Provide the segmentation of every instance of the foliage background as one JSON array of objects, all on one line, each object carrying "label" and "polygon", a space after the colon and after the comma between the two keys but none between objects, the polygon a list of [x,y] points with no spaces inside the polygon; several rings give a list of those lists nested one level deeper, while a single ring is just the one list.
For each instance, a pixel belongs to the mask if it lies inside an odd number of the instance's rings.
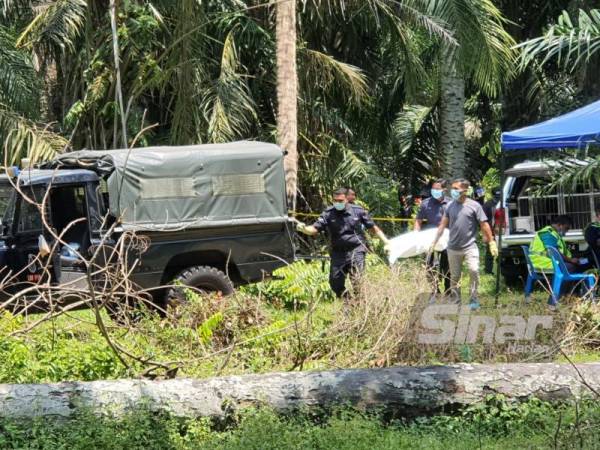
[{"label": "foliage background", "polygon": [[[523,56],[518,70],[501,70],[481,84],[478,73],[466,79],[465,128],[468,176],[478,183],[497,161],[500,130],[511,129],[570,110],[598,97],[596,41],[600,22],[592,1],[577,0],[472,2],[468,0],[350,0],[299,0],[298,9],[300,209],[321,209],[332,186],[355,185],[370,208],[378,215],[398,214],[397,193],[416,194],[430,178],[440,175],[443,167],[439,144],[440,71],[443,65],[439,50],[458,39],[462,53],[468,56],[470,43],[478,40],[472,14],[485,14],[483,8],[497,7],[503,15],[504,27],[518,44]],[[122,0],[117,2],[117,24],[124,111],[119,110],[107,0],[1,0],[0,5],[0,131],[5,161],[12,162],[27,154],[41,159],[58,152],[83,148],[115,148],[131,142],[141,132],[136,145],[205,143],[245,139],[275,140],[275,53],[273,8],[260,0],[171,1],[159,0]]]}]

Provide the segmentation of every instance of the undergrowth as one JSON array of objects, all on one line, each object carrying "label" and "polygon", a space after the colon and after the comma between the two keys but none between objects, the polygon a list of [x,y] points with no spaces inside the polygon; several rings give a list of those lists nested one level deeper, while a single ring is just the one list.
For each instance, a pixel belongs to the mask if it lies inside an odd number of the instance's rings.
[{"label": "undergrowth", "polygon": [[0,447],[26,449],[179,449],[368,449],[462,449],[483,448],[490,449],[557,448],[599,448],[600,436],[596,431],[600,420],[600,408],[596,402],[573,405],[552,405],[536,400],[510,405],[502,397],[494,396],[453,416],[437,416],[409,422],[395,420],[384,414],[367,414],[352,410],[339,410],[327,415],[297,412],[281,415],[269,410],[245,410],[217,423],[207,418],[193,419],[181,419],[139,410],[120,418],[99,417],[83,412],[69,420],[0,421]]},{"label": "undergrowth", "polygon": [[[105,379],[134,376],[144,373],[149,377],[180,376],[205,377],[219,375],[293,370],[330,369],[350,367],[379,367],[397,364],[433,364],[462,362],[564,361],[567,355],[575,360],[586,361],[596,360],[600,349],[600,307],[577,300],[566,301],[560,312],[553,315],[552,329],[537,331],[535,343],[544,347],[543,351],[527,350],[515,353],[509,351],[509,343],[483,343],[480,335],[475,343],[463,341],[429,345],[418,342],[423,309],[428,307],[428,285],[419,261],[410,261],[392,269],[370,257],[366,279],[349,302],[333,300],[326,285],[327,275],[319,263],[299,263],[281,270],[282,279],[243,288],[235,295],[227,298],[189,294],[188,303],[166,319],[147,313],[130,327],[112,324],[107,316],[109,338],[127,351],[125,367],[99,332],[90,311],[72,312],[29,329],[40,315],[16,316],[4,311],[0,318],[0,382],[34,382]],[[493,277],[483,277],[482,310],[476,313],[489,316],[498,322],[505,316],[520,315],[524,317],[547,314],[543,292],[536,293],[534,304],[524,306],[520,293],[503,295],[496,306],[494,297],[487,292],[492,289]],[[159,361],[162,365],[149,370],[144,361]]]}]

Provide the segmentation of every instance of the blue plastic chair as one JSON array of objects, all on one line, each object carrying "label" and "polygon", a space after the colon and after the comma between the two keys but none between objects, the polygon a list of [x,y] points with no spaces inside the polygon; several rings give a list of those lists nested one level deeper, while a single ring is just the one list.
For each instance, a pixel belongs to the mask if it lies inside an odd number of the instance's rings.
[{"label": "blue plastic chair", "polygon": [[596,277],[592,274],[588,274],[584,273],[580,274],[573,274],[569,273],[568,269],[560,252],[555,247],[548,247],[547,250],[549,257],[551,258],[554,270],[554,274],[552,286],[552,294],[548,304],[556,306],[560,297],[562,286],[564,282],[576,282],[583,281],[588,289],[592,294],[596,283]]},{"label": "blue plastic chair", "polygon": [[547,275],[553,275],[553,270],[540,270],[535,268],[530,258],[529,251],[529,247],[525,245],[521,246],[524,254],[528,272],[528,276],[526,281],[525,290],[525,300],[527,301],[532,293],[536,282],[542,283],[548,280]]}]

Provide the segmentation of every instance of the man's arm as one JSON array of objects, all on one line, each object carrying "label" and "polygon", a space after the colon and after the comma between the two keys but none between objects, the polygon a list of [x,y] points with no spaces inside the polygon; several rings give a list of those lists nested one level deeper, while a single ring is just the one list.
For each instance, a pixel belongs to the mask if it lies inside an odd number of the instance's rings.
[{"label": "man's arm", "polygon": [[369,229],[368,230],[371,234],[377,237],[385,244],[389,244],[389,240],[388,239],[383,232],[378,226],[375,225]]},{"label": "man's arm", "polygon": [[413,229],[415,231],[419,231],[421,230],[424,218],[424,206],[425,205],[421,204],[417,213],[414,224]]},{"label": "man's arm", "polygon": [[480,227],[482,235],[484,239],[484,242],[489,243],[493,241],[494,241],[493,234],[490,226],[488,222],[484,221],[485,222],[480,222]]},{"label": "man's arm", "polygon": [[384,244],[384,248],[387,253],[389,250],[388,246],[390,242],[383,232],[374,222],[367,211],[363,209],[363,210],[359,212],[360,221],[364,226],[367,231],[371,234],[375,236]]},{"label": "man's arm", "polygon": [[314,236],[318,234],[319,232],[315,226],[311,225],[307,225],[301,222],[297,224],[297,231],[302,233],[308,236]]},{"label": "man's arm", "polygon": [[444,215],[437,229],[437,232],[434,241],[431,248],[435,247],[435,246],[442,235],[444,231],[447,227],[449,222],[448,216]]},{"label": "man's arm", "polygon": [[296,224],[296,230],[299,232],[304,234],[308,236],[315,236],[327,226],[328,217],[325,211],[319,217],[316,222],[312,225],[306,225],[305,223],[297,221]]},{"label": "man's arm", "polygon": [[[545,248],[552,247],[559,249],[558,241],[552,234],[548,233],[542,233],[541,238]],[[565,255],[561,253],[562,258],[563,257],[564,261],[573,264],[577,265],[579,262],[578,258],[572,258]]]}]

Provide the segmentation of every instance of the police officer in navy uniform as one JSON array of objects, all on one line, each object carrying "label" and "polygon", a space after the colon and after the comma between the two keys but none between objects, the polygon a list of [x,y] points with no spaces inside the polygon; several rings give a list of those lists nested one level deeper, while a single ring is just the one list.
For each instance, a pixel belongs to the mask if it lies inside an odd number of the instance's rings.
[{"label": "police officer in navy uniform", "polygon": [[321,232],[327,231],[331,244],[330,251],[331,261],[329,282],[332,289],[339,299],[345,292],[345,284],[347,276],[350,275],[353,281],[357,280],[364,270],[367,245],[365,230],[375,235],[385,244],[387,253],[389,242],[384,233],[376,226],[366,210],[357,205],[348,203],[346,195],[347,189],[338,189],[333,194],[334,205],[325,210],[314,224],[310,226],[300,222],[296,225],[298,231],[309,236],[314,236]]},{"label": "police officer in navy uniform", "polygon": [[[439,179],[432,182],[430,193],[432,195],[421,203],[414,225],[414,231],[419,231],[438,227],[441,222],[448,204],[446,197],[447,183],[446,179]],[[426,258],[426,269],[429,280],[433,287],[433,292],[429,301],[434,302],[439,292],[439,281],[442,280],[444,284],[444,295],[450,294],[450,276],[447,251],[445,250],[441,252],[430,252]]]},{"label": "police officer in navy uniform", "polygon": [[595,208],[596,221],[592,222],[585,228],[584,233],[585,239],[588,244],[591,258],[592,256],[592,261],[597,268],[600,268],[598,267],[600,260],[600,203]]}]

